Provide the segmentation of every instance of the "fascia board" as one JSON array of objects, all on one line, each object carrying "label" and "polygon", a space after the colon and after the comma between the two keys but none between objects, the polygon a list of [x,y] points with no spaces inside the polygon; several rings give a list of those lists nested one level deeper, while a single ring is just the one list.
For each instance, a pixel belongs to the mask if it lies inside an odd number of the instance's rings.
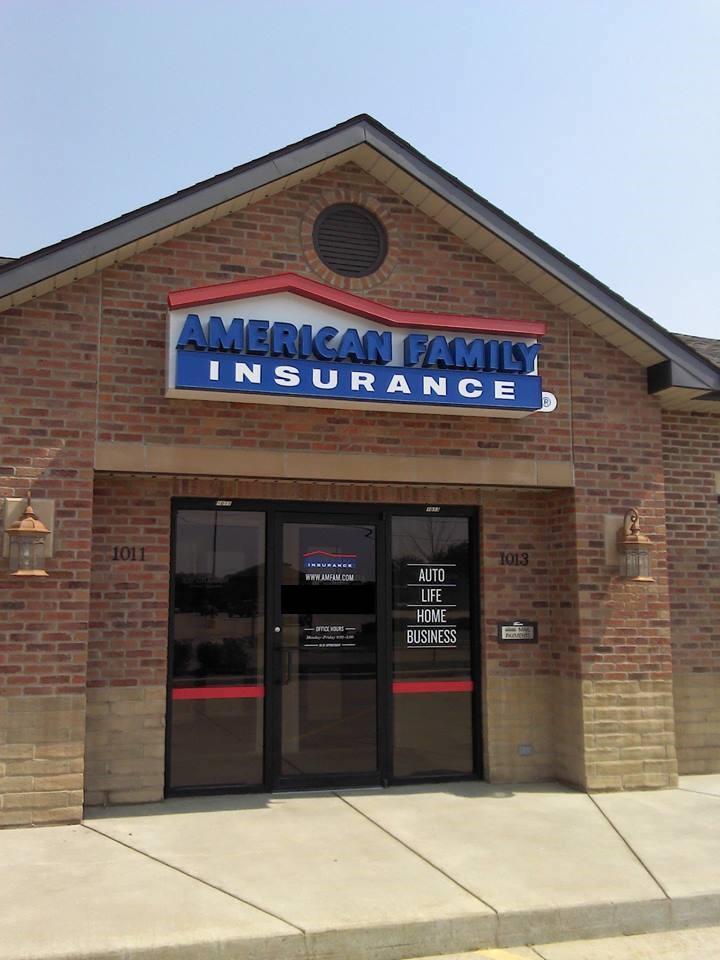
[{"label": "fascia board", "polygon": [[697,378],[681,364],[673,360],[666,360],[647,368],[648,392],[652,394],[656,394],[670,388],[697,389],[706,389],[713,391],[718,388],[706,382],[700,385]]},{"label": "fascia board", "polygon": [[681,385],[696,388],[700,386],[713,391],[720,389],[720,371],[714,376],[709,376],[699,377],[686,361],[687,357],[683,356],[678,359],[671,359],[673,380],[677,379]]}]

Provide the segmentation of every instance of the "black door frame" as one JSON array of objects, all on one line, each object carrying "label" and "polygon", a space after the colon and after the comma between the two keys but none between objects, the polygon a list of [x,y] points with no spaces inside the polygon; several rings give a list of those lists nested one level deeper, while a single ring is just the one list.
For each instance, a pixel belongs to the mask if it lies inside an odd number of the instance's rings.
[{"label": "black door frame", "polygon": [[[478,507],[427,504],[367,504],[348,502],[257,500],[234,498],[172,497],[171,514],[166,721],[165,744],[165,796],[209,795],[358,786],[445,782],[483,779],[481,671],[480,566],[479,550],[481,513]],[[265,547],[266,551],[264,673],[263,783],[251,786],[225,785],[206,787],[170,787],[172,712],[174,577],[176,548],[175,537],[177,511],[188,509],[254,512],[265,513]],[[302,522],[308,518],[325,522],[374,523],[376,527],[376,594],[378,622],[377,683],[377,735],[379,776],[349,775],[313,779],[295,778],[286,784],[279,778],[281,718],[279,708],[281,676],[280,650],[274,628],[281,625],[280,602],[283,522]],[[473,774],[407,778],[393,778],[392,773],[393,744],[391,534],[391,516],[469,517],[470,589],[473,767]]]}]

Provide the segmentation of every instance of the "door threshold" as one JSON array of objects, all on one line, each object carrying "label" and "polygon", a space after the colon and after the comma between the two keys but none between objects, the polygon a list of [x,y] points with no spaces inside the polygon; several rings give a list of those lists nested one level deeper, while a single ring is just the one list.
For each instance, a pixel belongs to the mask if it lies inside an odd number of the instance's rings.
[{"label": "door threshold", "polygon": [[388,788],[380,784],[370,784],[363,786],[341,787],[334,788],[336,789],[332,792],[341,792],[345,793],[352,792],[365,792],[369,791],[378,792],[383,792]]},{"label": "door threshold", "polygon": [[276,797],[280,796],[285,797],[297,797],[327,795],[336,792],[334,788],[326,788],[307,789],[303,788],[276,788],[271,791],[271,796]]}]

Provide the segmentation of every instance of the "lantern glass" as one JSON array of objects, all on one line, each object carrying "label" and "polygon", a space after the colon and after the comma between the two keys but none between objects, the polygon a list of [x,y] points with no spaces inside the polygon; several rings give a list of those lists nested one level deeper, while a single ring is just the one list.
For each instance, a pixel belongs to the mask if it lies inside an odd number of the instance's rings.
[{"label": "lantern glass", "polygon": [[30,535],[25,534],[15,535],[10,534],[10,570],[12,574],[22,576],[34,575],[39,576],[47,575],[44,569],[45,563],[45,537],[34,534]]},{"label": "lantern glass", "polygon": [[625,576],[630,579],[634,579],[640,575],[640,552],[635,545],[630,545],[626,547],[625,556],[625,563],[626,569]]},{"label": "lantern glass", "polygon": [[632,580],[637,579],[651,579],[650,556],[650,549],[648,545],[634,543],[626,544],[620,554],[620,574],[623,578]]}]

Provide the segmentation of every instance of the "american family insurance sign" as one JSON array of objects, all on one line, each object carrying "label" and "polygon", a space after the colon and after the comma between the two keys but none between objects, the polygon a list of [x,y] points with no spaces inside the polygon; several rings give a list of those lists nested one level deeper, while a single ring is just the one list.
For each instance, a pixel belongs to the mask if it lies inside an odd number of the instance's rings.
[{"label": "american family insurance sign", "polygon": [[540,368],[544,324],[538,322],[401,311],[290,273],[271,277],[174,292],[169,295],[167,396],[333,406],[407,407],[432,412],[477,413],[515,417],[555,407],[555,397],[542,391]]}]

